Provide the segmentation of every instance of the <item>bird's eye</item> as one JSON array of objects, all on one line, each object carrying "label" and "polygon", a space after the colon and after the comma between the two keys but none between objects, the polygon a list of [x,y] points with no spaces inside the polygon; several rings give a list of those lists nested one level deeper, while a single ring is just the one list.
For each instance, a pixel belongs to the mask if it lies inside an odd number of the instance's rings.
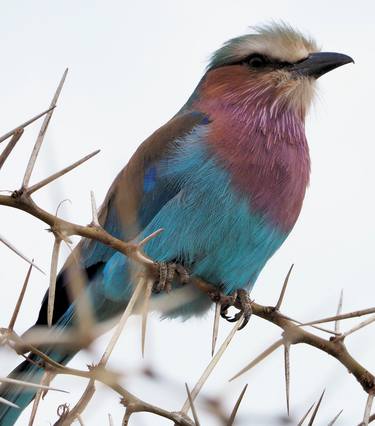
[{"label": "bird's eye", "polygon": [[252,55],[252,56],[248,58],[247,63],[250,67],[255,68],[260,68],[266,65],[267,61],[265,57],[261,55],[255,54],[257,55]]}]

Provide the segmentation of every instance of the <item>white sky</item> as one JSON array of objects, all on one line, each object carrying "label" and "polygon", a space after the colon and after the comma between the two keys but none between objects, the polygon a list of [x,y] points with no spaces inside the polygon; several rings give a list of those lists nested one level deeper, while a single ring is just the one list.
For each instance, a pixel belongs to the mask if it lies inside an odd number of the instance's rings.
[{"label": "white sky", "polygon": [[[71,199],[59,210],[62,216],[80,223],[88,223],[90,219],[89,191],[93,189],[100,203],[112,180],[142,140],[172,116],[186,100],[201,76],[210,53],[229,38],[246,32],[248,26],[271,20],[284,20],[315,37],[325,50],[350,54],[356,62],[324,76],[319,83],[319,96],[306,124],[313,165],[311,185],[298,223],[286,243],[268,264],[258,280],[252,296],[263,305],[275,303],[284,277],[291,263],[295,265],[284,308],[285,313],[303,321],[333,314],[342,287],[345,294],[344,311],[374,306],[373,244],[375,237],[373,221],[375,210],[373,183],[375,179],[372,99],[375,95],[373,42],[375,34],[373,1],[262,1],[144,1],[28,1],[0,2],[0,49],[2,64],[0,75],[0,135],[46,108],[65,67],[71,69],[43,147],[33,181],[46,176],[98,148],[102,149],[101,155],[36,195],[36,201],[52,212],[63,198]],[[169,379],[169,383],[130,379],[124,384],[140,397],[172,410],[178,410],[185,399],[184,381],[192,386],[210,359],[212,312],[205,317],[186,323],[152,320],[149,327],[145,361],[141,360],[139,317],[132,320],[111,359],[110,366],[130,373],[140,366],[152,366]],[[282,350],[276,353],[254,371],[228,385],[227,379],[281,335],[279,329],[253,317],[247,329],[239,333],[204,389],[205,394],[223,396],[229,412],[245,382],[250,384],[240,412],[244,425],[280,425],[276,417],[285,413]],[[344,411],[338,425],[353,425],[361,420],[367,397],[356,382],[336,361],[312,348],[292,347],[291,411],[297,420],[326,387],[326,395],[316,424],[325,425],[343,407]],[[45,225],[21,213],[0,208],[0,232],[48,271],[52,245],[51,235],[44,231]],[[1,292],[0,326],[7,324],[28,266],[0,245]],[[17,189],[39,126],[34,126],[27,131],[1,173],[0,189]],[[116,424],[120,424],[123,412],[116,395],[99,387],[99,391],[83,417],[86,425],[105,425],[108,411],[112,413]],[[49,278],[34,271],[16,330],[21,333],[33,323]],[[74,404],[82,389],[82,382],[61,377],[54,384],[72,390],[68,397],[49,394],[39,410],[37,425],[46,425],[55,420],[56,404],[65,401]],[[347,340],[348,346],[357,359],[374,371],[374,327],[370,327]],[[72,364],[78,367],[97,360],[107,340],[106,336],[96,343],[92,351],[76,357]],[[130,424],[139,426],[168,424],[165,420],[147,415],[135,415]],[[0,375],[7,373],[18,361],[13,354],[1,351]],[[198,401],[203,425],[214,425],[212,418],[204,416]],[[230,327],[222,322],[219,340],[223,339]],[[27,425],[28,410],[18,422]]]}]

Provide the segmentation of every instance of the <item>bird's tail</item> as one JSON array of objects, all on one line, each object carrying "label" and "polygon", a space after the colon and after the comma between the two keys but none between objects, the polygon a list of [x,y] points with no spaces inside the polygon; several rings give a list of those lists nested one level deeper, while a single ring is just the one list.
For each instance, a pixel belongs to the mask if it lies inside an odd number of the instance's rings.
[{"label": "bird's tail", "polygon": [[[32,402],[36,395],[38,389],[36,388],[25,387],[21,385],[8,383],[3,383],[0,387],[0,397],[5,399],[11,403],[15,404],[18,407],[6,405],[0,398],[0,426],[10,426],[14,425],[24,409]],[[39,358],[34,355],[30,355],[28,359],[19,364],[8,376],[10,378],[21,380],[31,383],[35,383],[40,384],[45,371]],[[64,365],[70,361],[74,355],[73,353],[65,354],[54,351],[46,354],[59,363]]]}]

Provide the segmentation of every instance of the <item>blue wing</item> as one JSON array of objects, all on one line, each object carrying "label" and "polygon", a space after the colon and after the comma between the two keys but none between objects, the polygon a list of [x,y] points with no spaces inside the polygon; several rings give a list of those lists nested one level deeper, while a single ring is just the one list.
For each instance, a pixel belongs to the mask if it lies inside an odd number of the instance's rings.
[{"label": "blue wing", "polygon": [[[150,136],[137,150],[127,165],[119,174],[114,181],[99,212],[99,220],[106,231],[120,239],[127,240],[134,239],[147,225],[166,203],[178,194],[181,188],[181,182],[175,180],[175,176],[165,173],[169,159],[172,154],[190,133],[198,126],[204,126],[210,124],[207,116],[198,112],[190,112],[176,116]],[[116,253],[113,249],[98,242],[84,239],[80,243],[75,250],[74,256],[79,258],[82,266],[86,270],[88,285],[92,282],[95,276],[102,271],[108,260]],[[72,257],[67,260],[57,279],[53,322],[55,323],[65,312],[71,304],[67,289],[69,278],[68,270]],[[48,291],[43,300],[36,325],[46,324]]]}]

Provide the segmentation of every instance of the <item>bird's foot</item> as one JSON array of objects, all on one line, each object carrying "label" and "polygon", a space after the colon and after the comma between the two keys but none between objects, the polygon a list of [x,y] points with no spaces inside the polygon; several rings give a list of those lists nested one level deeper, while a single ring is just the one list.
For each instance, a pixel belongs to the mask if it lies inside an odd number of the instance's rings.
[{"label": "bird's foot", "polygon": [[[221,317],[225,319],[230,322],[234,322],[238,321],[243,316],[243,321],[239,329],[239,330],[245,327],[249,321],[252,313],[251,301],[248,292],[244,289],[238,289],[229,295],[224,294],[220,290],[216,290],[209,292],[209,296],[213,302],[220,303],[221,307],[220,313]],[[228,309],[233,306],[239,310],[232,318],[228,314]]]},{"label": "bird's foot", "polygon": [[173,281],[177,278],[179,282],[183,285],[188,283],[190,277],[188,272],[185,267],[178,263],[170,262],[158,262],[159,272],[158,276],[155,281],[153,288],[153,293],[159,293],[163,291],[169,293],[171,290]]}]

